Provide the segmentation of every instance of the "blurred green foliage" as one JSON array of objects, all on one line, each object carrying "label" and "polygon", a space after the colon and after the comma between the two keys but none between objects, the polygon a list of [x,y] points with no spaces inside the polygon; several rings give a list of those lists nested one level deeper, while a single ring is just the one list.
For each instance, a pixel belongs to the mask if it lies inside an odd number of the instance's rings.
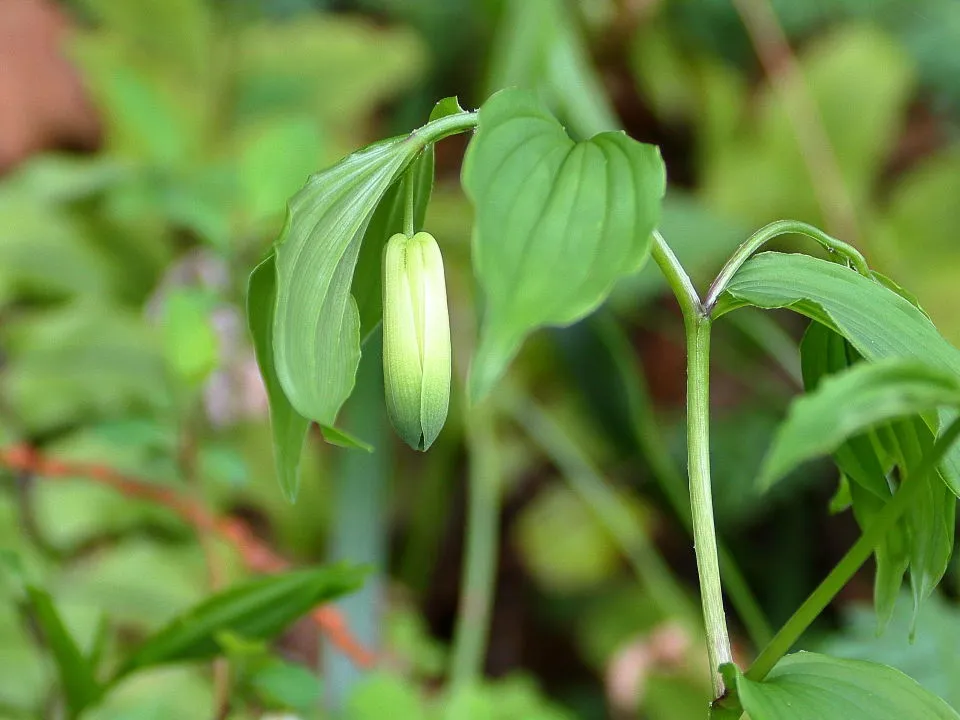
[{"label": "blurred green foliage", "polygon": [[[374,138],[421,123],[437,98],[457,93],[469,108],[504,84],[533,85],[577,136],[622,125],[637,139],[664,144],[671,180],[661,228],[698,283],[705,283],[748,229],[783,216],[824,224],[817,186],[780,95],[763,76],[734,6],[725,0],[672,0],[642,5],[593,0],[459,0],[452,2],[376,0],[72,0],[77,25],[69,49],[105,124],[102,148],[90,155],[39,154],[0,179],[0,448],[27,440],[55,458],[107,465],[246,519],[277,550],[298,563],[321,561],[334,515],[332,473],[341,452],[313,441],[305,454],[300,502],[288,506],[276,486],[266,407],[243,322],[245,276],[280,230],[286,200],[311,173]],[[344,718],[434,718],[453,710],[473,719],[606,717],[609,691],[617,679],[642,680],[622,717],[690,718],[708,693],[700,629],[683,626],[688,645],[681,663],[638,668],[613,662],[670,622],[627,568],[613,539],[542,455],[505,420],[499,438],[507,477],[503,566],[490,666],[504,677],[450,698],[436,688],[446,672],[451,553],[458,551],[462,451],[455,394],[450,422],[427,460],[396,453],[384,526],[366,528],[417,550],[385,573],[413,584],[409,601],[389,596],[382,668],[363,677],[344,704]],[[960,266],[960,5],[954,0],[772,0],[793,47],[855,211],[860,246],[874,265],[908,286],[951,341],[960,341],[956,281]],[[46,589],[82,652],[91,651],[105,621],[104,667],[115,667],[139,641],[211,593],[207,554],[190,526],[167,510],[80,478],[41,479],[10,471],[0,477],[0,718],[57,717],[55,667],[21,610],[24,579]],[[715,489],[720,527],[772,620],[788,614],[844,548],[849,516],[820,521],[833,486],[832,475],[813,465],[778,486],[775,498],[757,496],[750,484],[795,385],[746,328],[723,323],[716,356]],[[578,338],[562,331],[523,350],[515,376],[522,393],[535,393],[603,470],[692,597],[696,581],[688,540],[622,412],[586,413],[570,383],[616,408],[615,390],[562,363],[557,348]],[[906,643],[910,604],[901,602],[883,638],[875,638],[873,614],[859,609],[817,629],[829,652],[894,664],[960,709],[955,689],[956,599],[937,595],[921,611],[916,644]],[[311,632],[300,629],[276,644],[221,637],[231,673],[232,719],[263,717],[273,711],[318,718],[332,691],[318,677]],[[677,326],[655,267],[648,267],[620,284],[610,306],[636,350],[636,370],[645,373],[671,458],[683,458]],[[185,664],[132,675],[84,719],[212,718],[216,685],[206,666]],[[455,181],[460,151],[441,146],[436,188],[426,224],[445,249],[456,355],[473,341],[470,211]],[[225,586],[250,575],[233,550],[215,543],[211,555]]]}]

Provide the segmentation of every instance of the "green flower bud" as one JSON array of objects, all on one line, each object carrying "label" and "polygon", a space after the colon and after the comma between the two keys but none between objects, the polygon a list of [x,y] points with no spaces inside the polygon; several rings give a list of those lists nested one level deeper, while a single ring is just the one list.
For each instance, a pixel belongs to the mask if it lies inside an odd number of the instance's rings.
[{"label": "green flower bud", "polygon": [[414,449],[425,450],[434,442],[445,421],[448,409],[451,377],[451,351],[449,321],[442,258],[436,239],[425,231],[411,237],[401,234],[393,235],[386,244],[383,259],[383,359],[386,406],[392,424],[402,439]]}]

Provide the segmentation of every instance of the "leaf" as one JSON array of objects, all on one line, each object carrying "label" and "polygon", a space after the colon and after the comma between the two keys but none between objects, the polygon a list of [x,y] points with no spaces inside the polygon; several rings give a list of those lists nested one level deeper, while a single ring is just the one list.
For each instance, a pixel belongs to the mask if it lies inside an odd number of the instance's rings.
[{"label": "leaf", "polygon": [[4,369],[4,394],[12,416],[17,418],[25,431],[40,433],[84,423],[97,418],[114,417],[134,409],[161,411],[170,408],[171,393],[162,357],[154,334],[145,324],[141,313],[90,300],[49,309],[24,311],[2,324],[2,341],[10,359]]},{"label": "leaf", "polygon": [[121,677],[139,669],[174,662],[199,660],[215,657],[223,651],[217,637],[227,632],[252,640],[273,638],[292,622],[319,604],[355,590],[360,586],[365,571],[351,567],[338,565],[311,570],[295,571],[256,580],[234,587],[207,599],[178,617],[142,644],[126,661],[116,676]]},{"label": "leaf", "polygon": [[[921,479],[925,490],[875,549],[877,571],[875,580],[874,599],[878,617],[878,630],[882,631],[892,615],[906,569],[911,569],[911,581],[915,594],[915,614],[919,607],[919,602],[928,595],[945,572],[953,544],[956,503],[942,477],[942,467],[938,474],[931,474]],[[868,528],[892,496],[892,487],[888,479],[895,467],[899,469],[900,479],[909,478],[910,470],[920,462],[922,451],[905,454],[904,448],[933,445],[933,434],[918,417],[910,420],[881,424],[847,440],[834,451],[834,458],[842,472],[853,481],[849,487],[854,515],[861,528]],[[847,368],[863,359],[846,339],[819,323],[812,323],[800,345],[805,386],[814,391],[830,373],[850,372]]]},{"label": "leaf", "polygon": [[[914,622],[918,615],[922,601],[928,598],[946,573],[954,546],[956,513],[956,499],[934,473],[922,479],[924,492],[919,495],[906,511],[904,521],[909,533],[910,569],[910,578],[914,604]],[[931,451],[934,441],[932,434],[919,417],[895,423],[893,436],[898,447],[899,465],[902,469],[903,482],[911,482],[910,474],[920,463],[923,457]]]},{"label": "leaf", "polygon": [[49,594],[40,588],[29,586],[25,589],[36,620],[43,632],[46,644],[49,648],[57,667],[63,692],[70,712],[70,717],[77,717],[83,709],[98,701],[102,693],[102,689],[95,677],[92,667],[65,626]]},{"label": "leaf", "polygon": [[839,659],[811,652],[800,652],[784,657],[761,683],[745,678],[733,664],[724,665],[722,669],[729,688],[736,694],[743,709],[754,720],[870,720],[910,718],[929,720],[956,720],[960,716],[942,700],[899,671],[884,665],[864,661]]},{"label": "leaf", "polygon": [[484,293],[484,314],[479,343],[470,370],[470,392],[475,402],[488,393],[518,350],[526,336],[538,327],[567,325],[587,315],[602,303],[618,279],[639,269],[649,253],[650,235],[657,223],[665,184],[665,170],[657,148],[631,140],[621,132],[602,133],[587,141],[575,143],[532,93],[522,90],[504,90],[495,95],[480,109],[478,130],[467,151],[463,169],[463,187],[477,211],[472,249],[475,272]]},{"label": "leaf", "polygon": [[247,311],[248,325],[253,338],[255,353],[268,398],[276,471],[281,488],[288,501],[295,502],[298,494],[300,481],[299,470],[302,449],[311,422],[299,414],[289,401],[282,388],[276,371],[273,344],[273,322],[276,287],[275,258],[272,253],[255,268],[249,279],[247,299]]},{"label": "leaf", "polygon": [[[960,352],[943,338],[926,315],[906,299],[879,282],[869,279],[842,265],[800,254],[763,253],[750,259],[734,276],[715,309],[715,318],[745,304],[765,308],[789,308],[831,328],[844,337],[865,359],[872,361],[895,357],[921,362],[945,372],[960,376]],[[954,493],[960,495],[960,446],[954,445],[944,460],[944,479]],[[949,411],[940,411],[940,428],[952,416]]]},{"label": "leaf", "polygon": [[284,393],[299,414],[323,425],[333,426],[340,408],[352,390],[360,355],[360,319],[358,307],[350,292],[361,242],[381,199],[422,147],[414,135],[381,141],[357,151],[330,168],[312,176],[307,183],[289,202],[287,221],[275,246],[276,280],[276,303],[273,324],[274,365]]},{"label": "leaf", "polygon": [[802,462],[834,451],[845,441],[883,422],[949,406],[960,407],[960,376],[937,369],[916,361],[888,358],[874,363],[860,363],[842,373],[825,379],[815,391],[800,397],[791,406],[788,417],[779,430],[772,446],[765,459],[758,483],[762,488],[767,488]]},{"label": "leaf", "polygon": [[343,448],[363,450],[367,452],[373,452],[374,448],[373,446],[355,437],[349,433],[340,429],[333,427],[321,425],[321,431],[326,442]]}]

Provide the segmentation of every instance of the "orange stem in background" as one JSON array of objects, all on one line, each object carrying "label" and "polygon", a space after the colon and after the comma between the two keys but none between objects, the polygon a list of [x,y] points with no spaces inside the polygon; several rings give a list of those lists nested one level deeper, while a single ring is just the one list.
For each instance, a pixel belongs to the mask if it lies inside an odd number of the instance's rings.
[{"label": "orange stem in background", "polygon": [[[0,450],[0,465],[12,470],[53,479],[84,477],[110,488],[127,497],[161,505],[174,512],[197,530],[214,533],[233,547],[251,571],[261,573],[276,573],[290,568],[291,564],[254,535],[251,529],[241,519],[230,517],[217,517],[199,503],[185,497],[180,493],[122,473],[106,465],[95,463],[67,462],[45,457],[29,446],[19,445]],[[376,664],[377,656],[354,638],[340,612],[332,606],[319,606],[309,616],[327,638],[359,667],[370,668]]]}]

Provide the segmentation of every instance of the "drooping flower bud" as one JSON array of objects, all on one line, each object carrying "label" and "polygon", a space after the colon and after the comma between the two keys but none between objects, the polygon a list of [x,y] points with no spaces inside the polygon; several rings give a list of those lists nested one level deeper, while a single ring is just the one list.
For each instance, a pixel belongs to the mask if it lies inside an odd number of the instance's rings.
[{"label": "drooping flower bud", "polygon": [[383,258],[383,359],[386,405],[391,422],[402,439],[414,449],[425,450],[434,442],[445,421],[448,409],[451,377],[451,350],[449,322],[442,257],[436,240],[428,232],[418,232],[412,238],[401,233],[391,236],[386,245]]}]

